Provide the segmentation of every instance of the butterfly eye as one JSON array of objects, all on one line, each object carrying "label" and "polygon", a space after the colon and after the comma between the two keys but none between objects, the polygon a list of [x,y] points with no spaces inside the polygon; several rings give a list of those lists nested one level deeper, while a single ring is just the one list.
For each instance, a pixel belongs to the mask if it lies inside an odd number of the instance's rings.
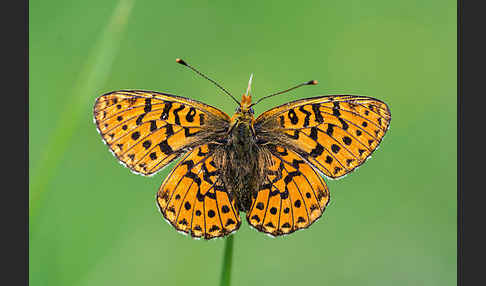
[{"label": "butterfly eye", "polygon": [[235,111],[238,113],[241,112],[241,107],[239,107],[241,106],[237,107]]}]

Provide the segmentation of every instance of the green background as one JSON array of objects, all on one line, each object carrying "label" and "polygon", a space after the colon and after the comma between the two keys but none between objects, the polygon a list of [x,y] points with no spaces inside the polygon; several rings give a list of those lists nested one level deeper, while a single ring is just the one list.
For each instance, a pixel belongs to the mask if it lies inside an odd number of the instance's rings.
[{"label": "green background", "polygon": [[225,240],[197,241],[179,234],[161,218],[155,203],[155,193],[170,167],[150,178],[135,175],[118,163],[102,142],[93,122],[92,109],[95,98],[106,92],[122,89],[142,89],[163,91],[203,101],[233,115],[235,103],[209,83],[174,61],[180,56],[220,83],[238,97],[245,91],[250,73],[254,73],[253,90],[255,99],[314,78],[319,84],[266,100],[256,107],[256,114],[291,100],[319,95],[348,93],[371,96],[386,101],[392,112],[391,126],[378,151],[357,171],[338,181],[327,180],[331,193],[331,202],[322,218],[308,229],[280,238],[272,238],[251,229],[245,221],[234,237],[232,285],[456,285],[456,169],[457,75],[456,1],[380,1],[137,1],[44,1],[34,0],[29,2],[29,177],[30,191],[29,278],[32,285],[213,285],[219,282]]}]

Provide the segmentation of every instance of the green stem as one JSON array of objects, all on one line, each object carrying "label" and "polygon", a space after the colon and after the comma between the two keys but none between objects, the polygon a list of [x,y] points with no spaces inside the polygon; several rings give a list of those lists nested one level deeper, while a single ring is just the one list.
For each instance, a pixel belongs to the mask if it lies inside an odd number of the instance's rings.
[{"label": "green stem", "polygon": [[230,285],[232,261],[233,251],[233,238],[234,234],[229,236],[225,239],[225,246],[223,260],[223,264],[222,268],[220,285],[223,286],[228,286]]}]

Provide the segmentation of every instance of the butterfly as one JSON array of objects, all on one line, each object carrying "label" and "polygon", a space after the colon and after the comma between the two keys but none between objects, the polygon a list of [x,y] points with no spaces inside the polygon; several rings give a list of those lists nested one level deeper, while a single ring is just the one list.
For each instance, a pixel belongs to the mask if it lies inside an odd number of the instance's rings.
[{"label": "butterfly", "polygon": [[253,106],[262,100],[307,85],[315,85],[317,81],[309,81],[283,91],[266,96],[252,104],[251,77],[246,91],[240,102],[221,86],[182,60],[177,58],[177,62],[193,70],[216,85],[237,103],[236,113],[231,117],[219,109],[195,100],[161,92],[138,90],[121,90],[107,93],[97,98],[94,107],[94,121],[104,141],[119,161],[135,173],[143,175],[153,175],[175,160],[181,158],[177,164],[163,182],[156,195],[156,202],[164,218],[177,230],[196,238],[211,239],[228,235],[238,230],[241,224],[240,212],[245,212],[249,225],[264,233],[274,236],[286,235],[308,227],[321,217],[330,199],[329,190],[322,176],[334,179],[347,175],[366,161],[378,146],[389,127],[391,116],[388,106],[380,100],[365,96],[345,95],[329,95],[295,100],[271,109],[255,118]]}]

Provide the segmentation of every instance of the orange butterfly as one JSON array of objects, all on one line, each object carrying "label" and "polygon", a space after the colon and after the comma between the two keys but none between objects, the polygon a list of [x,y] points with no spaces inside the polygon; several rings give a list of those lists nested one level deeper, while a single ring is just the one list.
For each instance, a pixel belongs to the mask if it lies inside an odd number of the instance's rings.
[{"label": "orange butterfly", "polygon": [[133,90],[124,90],[107,93],[97,99],[94,108],[94,116],[98,131],[115,156],[136,174],[152,175],[177,158],[184,156],[162,184],[156,196],[157,204],[165,219],[179,231],[189,233],[192,237],[210,239],[227,235],[237,230],[241,223],[239,211],[245,212],[248,223],[259,231],[275,236],[284,235],[308,227],[321,216],[329,201],[329,191],[320,173],[331,178],[339,178],[349,173],[362,164],[378,146],[390,125],[391,115],[388,107],[383,101],[363,96],[341,95],[321,96],[293,101],[266,111],[255,119],[252,107],[263,99],[286,92],[305,85],[314,85],[317,81],[310,81],[284,91],[267,96],[252,104],[250,92],[251,78],[246,92],[240,102],[218,84],[204,75],[182,60],[177,58],[177,62],[190,68],[216,85],[239,105],[233,118],[216,108],[194,100],[160,92]]}]

